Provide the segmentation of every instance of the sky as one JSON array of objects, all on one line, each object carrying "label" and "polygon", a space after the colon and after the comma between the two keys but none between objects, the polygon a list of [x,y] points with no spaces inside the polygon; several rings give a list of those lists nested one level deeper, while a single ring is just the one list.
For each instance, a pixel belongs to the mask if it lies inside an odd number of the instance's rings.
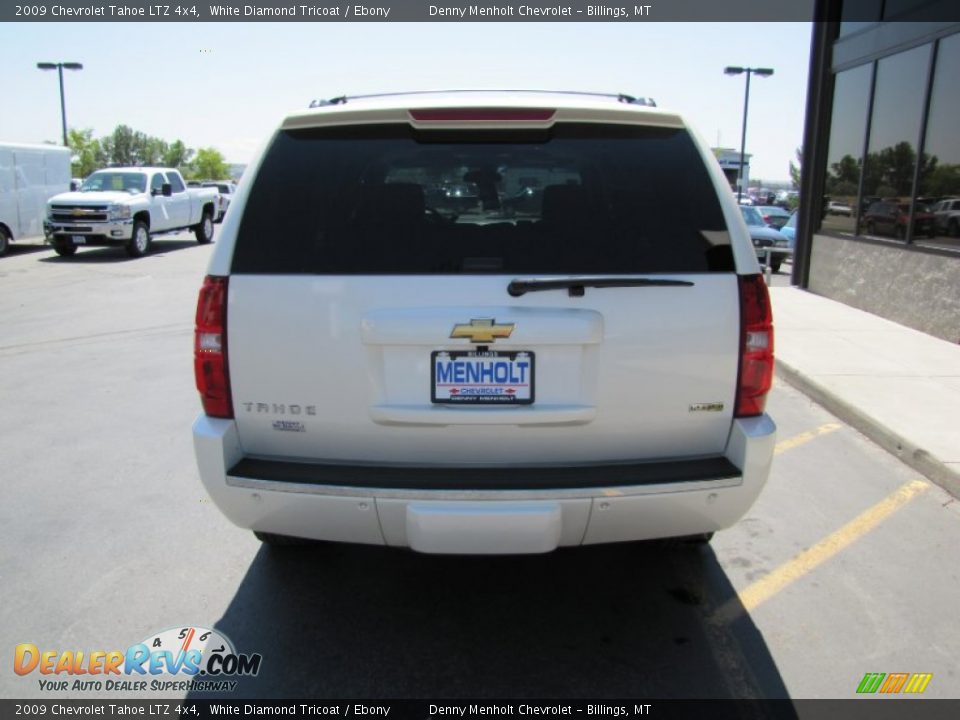
[{"label": "sky", "polygon": [[60,100],[56,73],[36,70],[36,62],[81,62],[83,71],[64,72],[68,127],[92,128],[96,137],[107,135],[120,123],[168,141],[181,139],[190,147],[216,147],[230,163],[246,163],[286,114],[305,108],[313,98],[392,91],[456,88],[518,88],[611,92],[653,97],[659,106],[680,112],[710,145],[739,149],[745,76],[724,76],[725,65],[775,68],[772,78],[752,78],[746,151],[753,154],[751,180],[788,181],[788,165],[802,141],[811,33],[810,23],[453,23],[102,23],[0,23],[0,94],[4,99],[0,120],[0,142],[61,141]]}]

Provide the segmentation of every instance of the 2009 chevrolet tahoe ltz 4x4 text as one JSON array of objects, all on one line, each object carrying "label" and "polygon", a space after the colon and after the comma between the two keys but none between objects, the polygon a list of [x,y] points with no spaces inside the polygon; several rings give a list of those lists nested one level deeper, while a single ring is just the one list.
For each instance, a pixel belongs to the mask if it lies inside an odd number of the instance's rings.
[{"label": "2009 chevrolet tahoe ltz 4x4 text", "polygon": [[753,247],[728,185],[709,149],[678,116],[625,96],[480,91],[343,98],[288,117],[250,168],[227,216],[198,300],[195,340],[196,378],[204,409],[192,427],[200,475],[211,497],[230,520],[274,544],[296,538],[402,546],[429,553],[540,553],[562,546],[673,537],[703,541],[745,515],[766,482],[775,444],[775,424],[763,411],[774,368],[771,308]]}]

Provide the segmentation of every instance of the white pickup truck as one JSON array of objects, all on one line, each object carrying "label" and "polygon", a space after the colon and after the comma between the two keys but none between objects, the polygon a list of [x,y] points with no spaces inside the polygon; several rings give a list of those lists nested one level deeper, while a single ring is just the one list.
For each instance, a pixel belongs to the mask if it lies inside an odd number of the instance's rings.
[{"label": "white pickup truck", "polygon": [[152,236],[189,229],[194,232],[198,243],[205,244],[212,241],[217,193],[215,188],[188,188],[178,170],[167,168],[143,167],[101,169],[87,177],[78,191],[59,194],[47,201],[46,238],[60,256],[74,255],[78,246],[124,246],[130,256],[139,257],[149,252]]}]

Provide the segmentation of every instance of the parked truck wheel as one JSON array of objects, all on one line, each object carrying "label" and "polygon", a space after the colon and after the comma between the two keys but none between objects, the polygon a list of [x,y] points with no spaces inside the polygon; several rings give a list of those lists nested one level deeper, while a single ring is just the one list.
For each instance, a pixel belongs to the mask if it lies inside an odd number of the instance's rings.
[{"label": "parked truck wheel", "polygon": [[771,270],[775,274],[779,272],[782,262],[782,258],[776,257],[778,258],[771,258],[770,263]]},{"label": "parked truck wheel", "polygon": [[209,211],[204,211],[201,221],[194,229],[196,240],[198,244],[207,244],[211,242],[213,238],[213,222],[212,217]]},{"label": "parked truck wheel", "polygon": [[9,246],[10,237],[6,229],[0,226],[0,256],[4,255],[7,251]]},{"label": "parked truck wheel", "polygon": [[150,234],[147,226],[141,219],[134,222],[133,231],[130,241],[126,244],[126,250],[129,256],[136,258],[141,257],[149,251],[150,245]]},{"label": "parked truck wheel", "polygon": [[60,257],[69,257],[74,255],[77,250],[77,246],[70,241],[58,240],[53,240],[53,249]]}]

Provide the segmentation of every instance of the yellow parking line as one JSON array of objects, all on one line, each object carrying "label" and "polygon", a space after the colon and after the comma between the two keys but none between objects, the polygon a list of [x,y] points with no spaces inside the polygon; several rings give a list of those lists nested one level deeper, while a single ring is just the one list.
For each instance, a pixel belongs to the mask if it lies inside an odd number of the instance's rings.
[{"label": "yellow parking line", "polygon": [[811,431],[805,432],[788,439],[780,442],[775,446],[774,453],[776,455],[804,444],[820,436],[834,432],[843,426],[839,423],[827,423]]},{"label": "yellow parking line", "polygon": [[847,547],[870,531],[915,497],[929,488],[930,483],[920,480],[914,480],[905,484],[886,498],[865,511],[841,528],[746,588],[719,608],[713,616],[715,622],[728,623],[745,612],[749,612]]}]

